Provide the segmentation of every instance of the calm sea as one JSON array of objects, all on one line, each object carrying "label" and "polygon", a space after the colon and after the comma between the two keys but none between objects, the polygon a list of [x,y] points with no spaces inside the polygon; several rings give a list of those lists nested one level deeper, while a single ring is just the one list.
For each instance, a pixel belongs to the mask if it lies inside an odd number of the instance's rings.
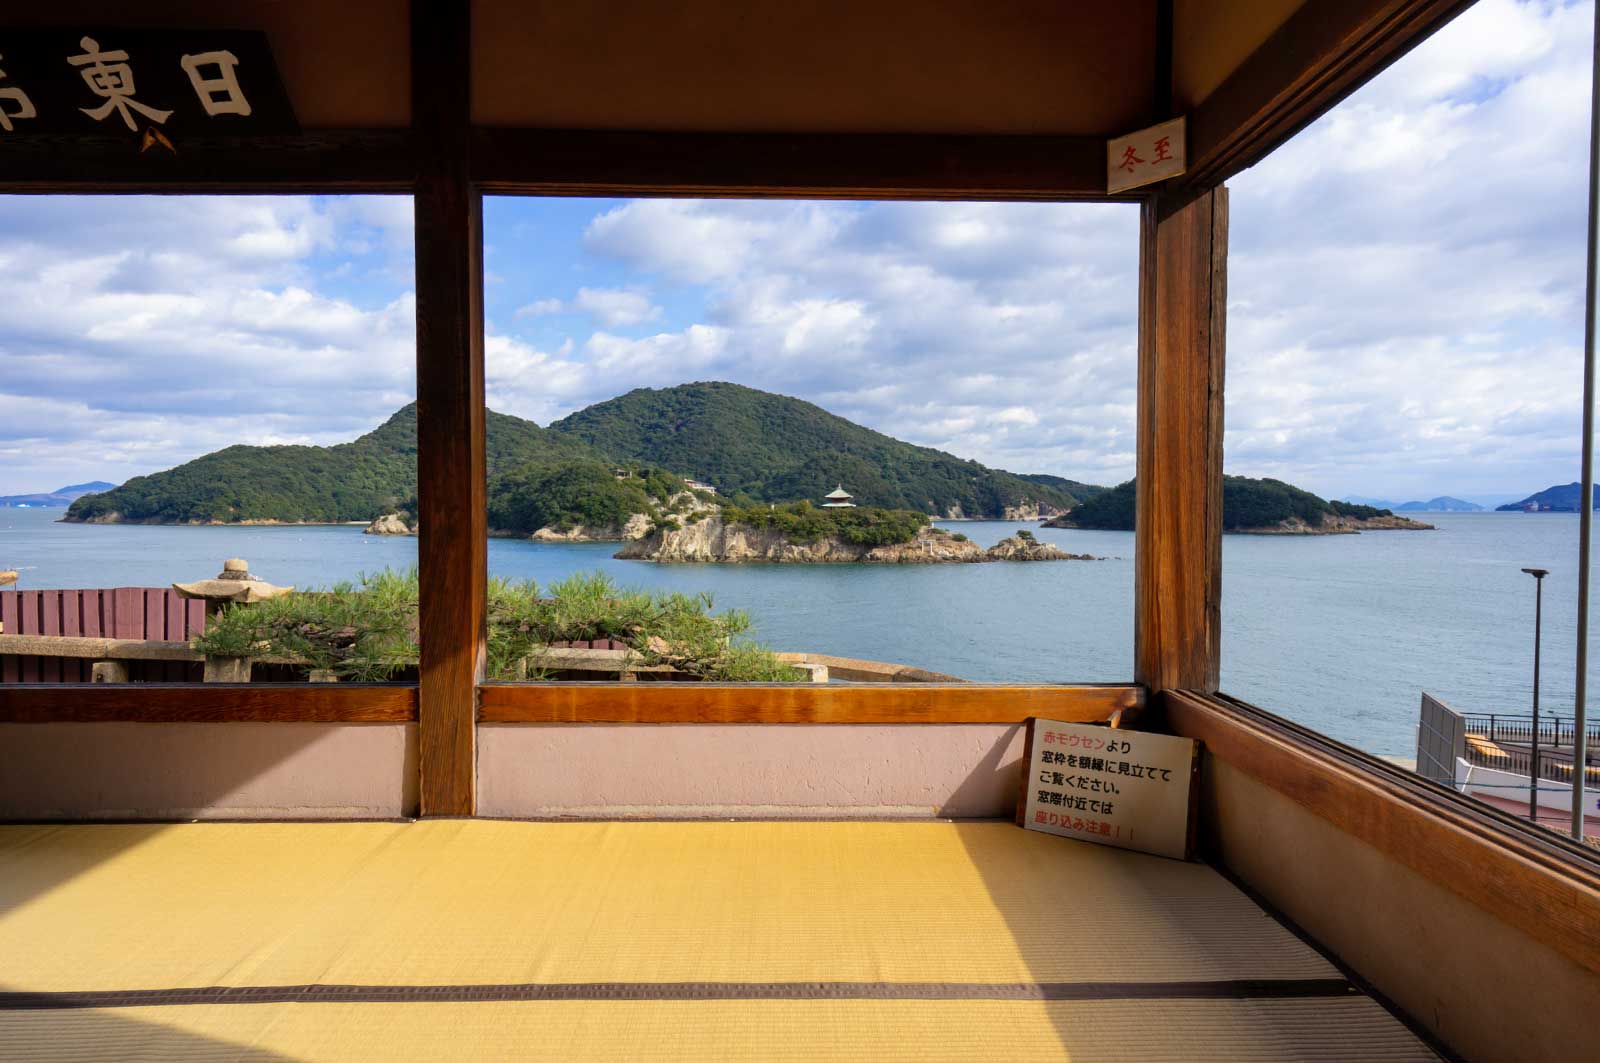
[{"label": "calm sea", "polygon": [[[1441,530],[1306,538],[1227,536],[1224,542],[1223,689],[1378,754],[1412,755],[1420,692],[1427,690],[1464,711],[1527,712],[1531,687],[1534,585],[1521,566],[1547,567],[1543,710],[1571,714],[1573,683],[1577,518],[1573,515],[1427,515]],[[1035,534],[1072,552],[1107,556],[1109,561],[931,566],[669,566],[613,560],[614,545],[490,541],[490,572],[547,584],[577,571],[604,570],[627,586],[713,593],[718,608],[737,607],[753,615],[755,637],[769,646],[912,664],[981,681],[1120,681],[1132,675],[1132,533],[1035,529]],[[62,510],[0,510],[0,566],[20,569],[22,589],[154,586],[215,575],[226,557],[245,557],[254,572],[276,583],[310,588],[416,562],[416,540],[365,536],[359,527],[189,528],[55,524]],[[950,525],[985,546],[1016,530],[1014,523],[978,522]]]}]

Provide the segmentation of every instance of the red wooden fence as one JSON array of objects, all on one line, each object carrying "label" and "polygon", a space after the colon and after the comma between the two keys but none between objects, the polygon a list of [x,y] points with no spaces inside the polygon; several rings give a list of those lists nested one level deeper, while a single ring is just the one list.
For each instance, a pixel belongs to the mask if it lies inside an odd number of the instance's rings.
[{"label": "red wooden fence", "polygon": [[[6,634],[95,637],[159,641],[185,641],[204,630],[204,602],[184,599],[170,588],[117,588],[113,589],[0,591],[0,624]],[[0,655],[0,683],[85,683],[91,680],[92,661],[78,659]],[[199,681],[203,670],[200,664],[180,662],[129,662],[130,678],[155,682]]]}]

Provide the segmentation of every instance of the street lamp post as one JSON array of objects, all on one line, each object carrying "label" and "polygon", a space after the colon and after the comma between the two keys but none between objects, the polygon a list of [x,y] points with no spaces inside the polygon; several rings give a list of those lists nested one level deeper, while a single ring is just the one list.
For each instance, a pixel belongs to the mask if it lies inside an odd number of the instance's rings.
[{"label": "street lamp post", "polygon": [[1532,705],[1532,727],[1530,749],[1530,821],[1538,823],[1537,798],[1539,779],[1539,707],[1540,655],[1542,616],[1542,582],[1549,570],[1538,568],[1524,568],[1520,570],[1534,577],[1536,581],[1536,611]]}]

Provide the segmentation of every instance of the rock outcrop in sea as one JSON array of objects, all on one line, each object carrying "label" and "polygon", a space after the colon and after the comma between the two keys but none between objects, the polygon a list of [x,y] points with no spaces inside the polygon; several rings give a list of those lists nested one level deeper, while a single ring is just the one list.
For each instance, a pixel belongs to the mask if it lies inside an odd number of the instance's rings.
[{"label": "rock outcrop in sea", "polygon": [[398,513],[392,513],[381,516],[375,520],[364,529],[364,534],[390,536],[416,535],[416,524],[409,523],[403,515]]},{"label": "rock outcrop in sea", "polygon": [[987,550],[986,555],[988,560],[1009,561],[1099,560],[1091,555],[1069,553],[1052,544],[1017,535],[1002,540]]}]

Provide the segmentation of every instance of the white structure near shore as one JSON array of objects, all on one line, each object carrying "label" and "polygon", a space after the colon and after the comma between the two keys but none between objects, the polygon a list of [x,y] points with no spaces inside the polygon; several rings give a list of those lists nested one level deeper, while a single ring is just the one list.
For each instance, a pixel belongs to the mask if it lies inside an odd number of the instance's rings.
[{"label": "white structure near shore", "polygon": [[[1462,758],[1456,758],[1456,788],[1458,792],[1475,797],[1491,797],[1526,802],[1529,795],[1530,777],[1526,774],[1506,771],[1481,765],[1475,765]],[[1561,813],[1570,813],[1572,806],[1572,784],[1541,777],[1536,792],[1536,802],[1539,807]],[[1600,795],[1586,789],[1586,805],[1584,811],[1586,817],[1600,816]]]}]

